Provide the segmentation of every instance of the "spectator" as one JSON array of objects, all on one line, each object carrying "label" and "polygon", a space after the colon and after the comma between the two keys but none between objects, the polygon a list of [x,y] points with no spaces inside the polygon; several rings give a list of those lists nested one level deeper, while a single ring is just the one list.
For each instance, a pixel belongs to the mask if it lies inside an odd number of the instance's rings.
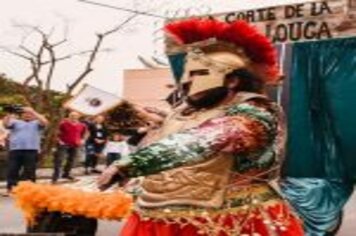
[{"label": "spectator", "polygon": [[107,166],[111,165],[114,161],[121,159],[121,157],[129,154],[130,152],[129,147],[126,141],[123,136],[118,133],[114,133],[112,136],[112,140],[108,141],[102,153],[106,156],[107,160]]},{"label": "spectator", "polygon": [[8,132],[3,125],[3,123],[4,122],[0,121],[0,150],[5,149],[8,135]]},{"label": "spectator", "polygon": [[[78,159],[79,163],[83,166],[85,166],[86,157],[87,151],[87,144],[88,140],[87,138],[85,144],[86,145],[81,146],[80,151],[79,149]],[[94,121],[94,117],[92,116],[81,116],[79,120],[82,123],[87,127],[88,133],[88,139],[89,137],[90,133],[89,132],[89,127]]]},{"label": "spectator", "polygon": [[25,180],[36,181],[36,166],[40,149],[41,132],[44,127],[48,125],[48,121],[45,117],[29,107],[23,107],[20,118],[17,118],[12,114],[7,115],[3,120],[4,127],[9,129],[9,153],[8,164],[7,187],[9,193],[11,191],[12,187],[16,185],[19,179],[21,169],[23,168],[22,177]]},{"label": "spectator", "polygon": [[88,127],[89,131],[89,137],[86,144],[86,151],[85,170],[85,174],[94,173],[101,173],[100,171],[96,169],[98,158],[103,155],[102,154],[104,148],[107,141],[108,136],[108,132],[105,125],[104,126],[105,117],[101,115],[99,115],[94,118],[94,122],[93,123],[89,123]]},{"label": "spectator", "polygon": [[64,166],[63,171],[62,177],[71,180],[75,180],[70,174],[72,168],[75,160],[82,145],[84,144],[88,134],[86,125],[79,121],[80,114],[76,112],[71,112],[68,117],[62,121],[59,126],[58,144],[56,152],[54,156],[54,172],[52,178],[52,183],[56,183],[60,175],[60,171],[62,164],[63,160],[66,159],[66,162]]},{"label": "spectator", "polygon": [[130,137],[127,141],[131,148],[131,151],[134,151],[143,146],[145,146],[147,140],[146,137],[153,135],[154,135],[155,132],[161,125],[168,113],[152,107],[142,107],[138,105],[134,105],[135,108],[142,117],[147,121],[145,125],[129,131],[129,135]]},{"label": "spectator", "polygon": [[135,129],[130,129],[129,132],[129,136],[130,136],[127,141],[127,142],[131,147],[132,150],[136,150],[135,149],[147,134],[151,127],[149,122],[147,122],[145,126],[139,127]]},{"label": "spectator", "polygon": [[128,131],[130,137],[128,138],[127,142],[130,146],[130,150],[133,152],[149,144],[149,140],[156,134],[159,129],[161,125],[160,123],[156,123],[152,121],[148,121],[145,125],[135,129],[129,130],[129,133]]}]

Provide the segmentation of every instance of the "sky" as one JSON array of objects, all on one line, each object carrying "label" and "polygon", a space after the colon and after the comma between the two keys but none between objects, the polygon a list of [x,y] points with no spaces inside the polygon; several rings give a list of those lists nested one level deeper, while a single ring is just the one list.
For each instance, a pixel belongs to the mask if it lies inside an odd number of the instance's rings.
[{"label": "sky", "polygon": [[[21,43],[32,50],[36,49],[38,38],[27,29],[16,27],[16,25],[27,25],[36,26],[45,32],[53,32],[50,39],[54,42],[59,41],[66,36],[67,42],[59,47],[58,54],[60,56],[92,49],[96,39],[96,33],[106,32],[122,22],[133,13],[129,13],[83,3],[77,0],[0,0],[1,13],[0,18],[0,47],[15,50]],[[103,48],[110,50],[98,53],[98,58],[93,65],[94,71],[86,78],[85,82],[99,88],[118,95],[122,93],[122,82],[123,70],[145,68],[137,58],[138,55],[148,58],[155,55],[163,58],[162,51],[163,47],[161,38],[164,19],[145,16],[139,16],[134,19],[121,31],[109,36],[103,43]],[[170,16],[174,15],[183,16],[194,14],[200,14],[226,12],[284,4],[304,2],[309,0],[179,0],[92,0],[102,3],[143,11],[149,11],[157,15]],[[52,89],[62,90],[82,72],[87,58],[82,55],[58,63],[54,76]],[[0,49],[0,72],[17,81],[21,81],[29,75],[30,71],[29,63]]]}]

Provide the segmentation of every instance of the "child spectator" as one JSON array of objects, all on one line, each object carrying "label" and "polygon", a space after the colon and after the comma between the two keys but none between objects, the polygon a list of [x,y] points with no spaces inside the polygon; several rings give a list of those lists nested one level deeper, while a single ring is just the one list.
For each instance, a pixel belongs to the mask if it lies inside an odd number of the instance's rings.
[{"label": "child spectator", "polygon": [[118,133],[114,133],[112,136],[111,140],[107,142],[103,152],[107,159],[107,166],[108,166],[115,161],[120,159],[123,156],[128,155],[130,151],[129,146],[126,141],[122,135]]}]

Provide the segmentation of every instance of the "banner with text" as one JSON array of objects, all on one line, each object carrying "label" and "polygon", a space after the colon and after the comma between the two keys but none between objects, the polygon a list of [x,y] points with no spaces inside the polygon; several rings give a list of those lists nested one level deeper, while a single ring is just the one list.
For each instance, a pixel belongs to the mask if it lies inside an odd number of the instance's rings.
[{"label": "banner with text", "polygon": [[265,33],[274,43],[280,43],[300,41],[328,39],[332,38],[354,36],[356,35],[356,0],[329,0],[327,1],[318,1],[303,3],[280,6],[263,8],[212,15],[210,17],[230,23],[236,20],[245,20],[255,25],[260,31]]},{"label": "banner with text", "polygon": [[[318,0],[310,2],[254,9],[216,14],[201,17],[207,17],[231,23],[237,20],[245,20],[256,26],[260,31],[270,38],[273,43],[283,43],[303,41],[328,39],[342,37],[349,37],[356,36],[356,0]],[[167,52],[174,51],[175,45],[168,38],[166,42]]]}]

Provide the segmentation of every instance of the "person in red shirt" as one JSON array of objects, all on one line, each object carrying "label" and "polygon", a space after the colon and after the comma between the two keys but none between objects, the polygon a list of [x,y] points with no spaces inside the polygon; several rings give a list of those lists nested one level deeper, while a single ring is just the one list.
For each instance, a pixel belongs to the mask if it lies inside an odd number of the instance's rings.
[{"label": "person in red shirt", "polygon": [[76,157],[81,147],[85,143],[88,133],[86,125],[79,121],[80,114],[76,112],[70,112],[67,118],[62,121],[59,126],[58,139],[58,143],[57,150],[54,156],[54,170],[52,178],[52,183],[56,183],[60,175],[60,171],[62,164],[63,160],[66,159],[66,162],[64,166],[63,171],[62,177],[71,180],[75,180],[70,174],[72,168]]}]

